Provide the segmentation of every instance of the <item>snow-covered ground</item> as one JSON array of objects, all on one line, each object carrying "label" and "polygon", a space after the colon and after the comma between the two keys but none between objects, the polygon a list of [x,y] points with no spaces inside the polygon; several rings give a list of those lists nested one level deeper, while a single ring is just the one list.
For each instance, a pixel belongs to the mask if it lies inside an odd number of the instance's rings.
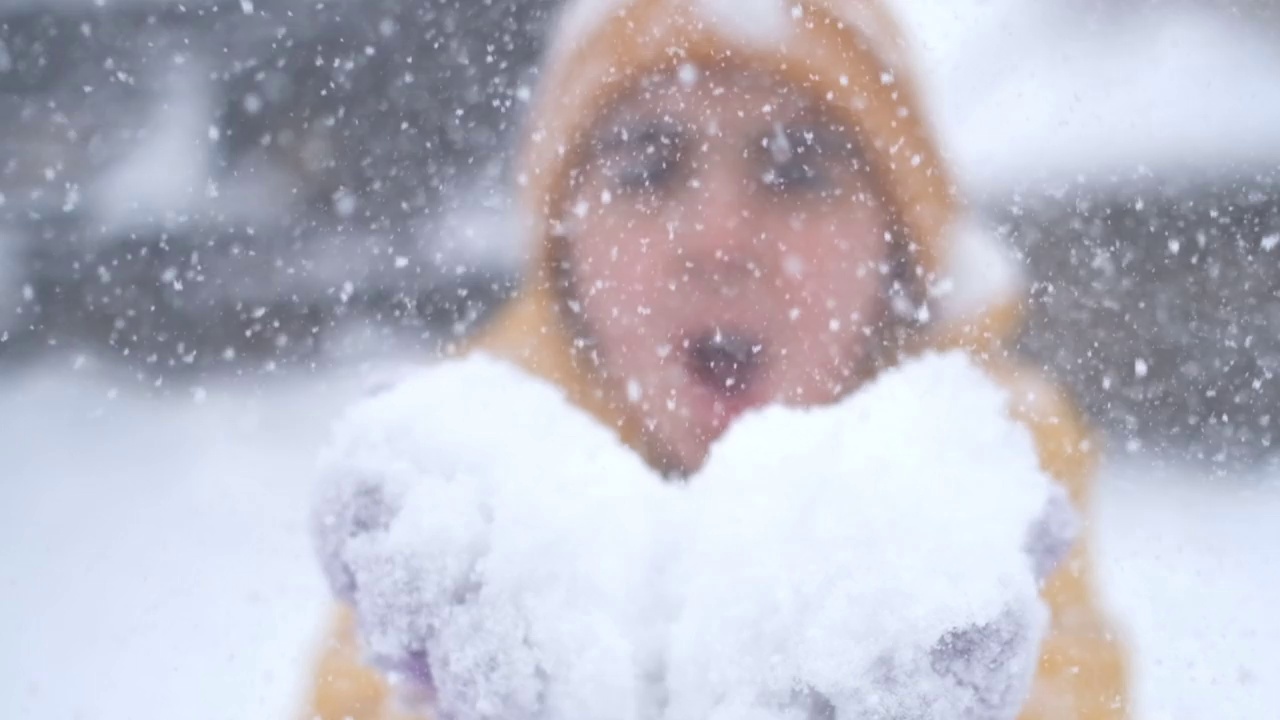
[{"label": "snow-covered ground", "polygon": [[0,453],[4,479],[0,489],[0,638],[0,718],[284,718],[294,708],[327,594],[311,552],[306,522],[315,451],[337,406],[351,391],[320,379],[285,379],[258,385],[218,385],[170,399],[143,398],[127,380],[73,371],[52,361],[55,367],[7,378],[0,389]]},{"label": "snow-covered ground", "polygon": [[1280,596],[1280,564],[1276,561],[1280,538],[1280,478],[1272,474],[1241,477],[1208,477],[1203,469],[1170,468],[1141,457],[1112,463],[1103,472],[1096,501],[1096,533],[1103,591],[1128,634],[1134,658],[1134,679],[1143,719],[1272,718],[1280,706],[1280,615],[1274,611]]},{"label": "snow-covered ground", "polygon": [[[305,532],[314,457],[336,411],[359,393],[364,381],[353,371],[210,384],[165,398],[147,398],[132,384],[105,371],[73,370],[70,362],[50,361],[44,366],[0,381],[0,457],[4,457],[0,501],[0,638],[0,717],[47,719],[284,718],[296,706],[325,611],[326,593]],[[1266,717],[1280,706],[1280,617],[1272,609],[1280,593],[1280,566],[1273,559],[1280,540],[1280,483],[1266,478],[1203,478],[1193,471],[1155,467],[1140,457],[1110,464],[1099,489],[1096,533],[1107,595],[1127,630],[1135,655],[1136,684],[1145,718]]]}]

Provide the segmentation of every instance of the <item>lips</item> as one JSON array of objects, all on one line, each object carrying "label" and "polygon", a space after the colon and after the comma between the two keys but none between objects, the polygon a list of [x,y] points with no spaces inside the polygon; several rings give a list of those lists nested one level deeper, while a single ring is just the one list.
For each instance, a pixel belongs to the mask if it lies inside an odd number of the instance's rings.
[{"label": "lips", "polygon": [[685,361],[690,374],[716,396],[727,399],[738,398],[748,394],[761,379],[764,362],[764,342],[758,335],[744,331],[717,327],[689,337],[685,345]]}]

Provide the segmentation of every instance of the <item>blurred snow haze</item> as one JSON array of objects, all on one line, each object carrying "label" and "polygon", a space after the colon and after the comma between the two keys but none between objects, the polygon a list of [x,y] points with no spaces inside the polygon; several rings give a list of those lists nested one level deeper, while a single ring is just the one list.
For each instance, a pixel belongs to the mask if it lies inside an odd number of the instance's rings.
[{"label": "blurred snow haze", "polygon": [[[300,709],[331,603],[332,571],[386,547],[330,548],[327,579],[311,541],[320,456],[338,419],[374,385],[393,385],[479,326],[510,292],[526,248],[512,204],[511,156],[555,0],[310,2],[306,0],[0,0],[0,605],[0,718],[39,720],[209,720],[292,717]],[[1075,392],[1100,429],[1106,457],[1085,534],[1094,544],[1102,595],[1130,650],[1138,719],[1275,718],[1280,707],[1280,462],[1280,268],[1280,8],[1263,0],[894,0],[910,36],[932,120],[978,219],[1026,269],[1029,324],[1018,348]],[[592,679],[628,690],[636,672],[608,674],[609,649],[585,642],[601,628],[633,640],[642,622],[713,632],[734,621],[776,630],[786,613],[741,603],[738,615],[716,614],[731,577],[698,572],[749,547],[753,539],[711,522],[681,527],[694,559],[674,568],[703,592],[656,621],[617,588],[634,589],[590,538],[534,526],[529,541],[579,571],[580,587],[540,587],[536,602],[607,609],[554,649],[576,674],[562,697],[592,698]],[[418,531],[456,540],[480,504],[590,517],[581,526],[594,531],[667,499],[630,486],[622,509],[588,493],[560,505],[520,484],[493,479],[473,496],[450,495],[460,513],[444,520],[402,497]],[[514,417],[427,406],[411,393],[397,400],[414,477],[440,480],[418,431],[491,431]],[[954,448],[946,470],[975,484],[931,489],[934,473],[916,467],[917,492],[955,493],[955,505],[901,518],[906,526],[952,522],[966,495],[999,495],[974,458]],[[668,689],[702,719],[708,653],[735,650],[728,629],[714,649],[688,641],[635,652],[679,656],[687,673]],[[506,564],[493,572],[498,604],[524,593],[517,570],[529,550],[509,527],[490,550]],[[960,424],[975,444],[1006,442],[1007,478],[1040,479],[1003,425]],[[608,465],[610,477],[651,476],[637,459],[620,460],[608,437],[555,487]],[[1031,581],[1012,554],[952,579],[1025,590]],[[855,487],[836,493],[818,467],[793,485],[812,493],[813,512],[859,506]],[[782,544],[759,567],[822,573],[835,554]],[[963,559],[988,535],[959,533],[896,549],[922,564],[927,550]],[[793,521],[761,530],[788,539],[811,531],[788,496],[758,477],[756,490]],[[991,507],[990,537],[1022,529],[1040,499]],[[751,459],[753,431],[782,436],[797,418],[754,417],[735,443]],[[925,607],[941,625],[978,622],[990,603]],[[451,448],[498,474],[505,453],[546,451],[545,447]],[[856,697],[814,664],[805,670],[845,708],[859,708]],[[648,559],[670,528],[647,528],[654,535],[609,552]],[[427,650],[424,637],[390,633],[382,652]],[[864,667],[872,655],[842,656],[816,639],[814,657]],[[955,381],[957,402],[982,405],[984,384]],[[756,19],[730,0],[711,6],[742,23]],[[488,398],[497,404],[547,399],[513,390]],[[790,437],[802,451],[837,451],[809,437]],[[871,614],[837,621],[824,628],[854,632]],[[1031,601],[1023,597],[1022,629],[1037,627]],[[873,457],[882,438],[860,437],[857,447]],[[710,483],[704,492],[734,499],[736,489]],[[839,535],[851,543],[873,520]],[[872,604],[847,587],[852,608]]]}]

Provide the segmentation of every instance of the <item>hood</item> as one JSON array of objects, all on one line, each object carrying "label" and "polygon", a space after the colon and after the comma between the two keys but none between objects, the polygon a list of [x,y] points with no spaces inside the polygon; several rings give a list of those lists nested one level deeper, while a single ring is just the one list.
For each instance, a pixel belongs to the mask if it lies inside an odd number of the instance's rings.
[{"label": "hood", "polygon": [[636,436],[584,363],[575,362],[574,344],[553,279],[551,240],[569,189],[571,170],[580,162],[594,124],[639,77],[688,64],[716,64],[731,56],[735,62],[781,74],[812,90],[861,128],[873,167],[909,237],[910,247],[921,270],[926,304],[920,349],[962,346],[988,352],[1016,328],[1022,288],[1017,268],[995,239],[967,217],[917,95],[902,34],[884,6],[871,0],[581,0],[565,7],[552,39],[532,104],[516,175],[529,251],[521,290],[478,342],[480,348],[499,354],[564,387],[572,400],[616,427],[630,440]]}]

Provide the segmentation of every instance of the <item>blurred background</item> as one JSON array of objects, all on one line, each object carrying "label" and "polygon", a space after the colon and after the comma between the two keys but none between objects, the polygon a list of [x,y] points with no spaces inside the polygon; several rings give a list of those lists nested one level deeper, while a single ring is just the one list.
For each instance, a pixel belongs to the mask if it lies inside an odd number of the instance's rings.
[{"label": "blurred background", "polygon": [[[508,193],[510,157],[557,0],[0,0],[0,583],[8,610],[0,615],[0,716],[37,718],[284,717],[294,708],[323,616],[325,594],[309,553],[305,524],[310,464],[334,414],[369,383],[468,335],[510,292],[521,251]],[[1099,496],[1098,538],[1105,588],[1135,648],[1141,718],[1268,717],[1280,703],[1280,622],[1269,609],[1280,590],[1280,529],[1280,4],[1259,0],[894,0],[913,42],[937,128],[975,211],[1025,265],[1033,293],[1018,350],[1069,385],[1101,431],[1108,458]]]}]

